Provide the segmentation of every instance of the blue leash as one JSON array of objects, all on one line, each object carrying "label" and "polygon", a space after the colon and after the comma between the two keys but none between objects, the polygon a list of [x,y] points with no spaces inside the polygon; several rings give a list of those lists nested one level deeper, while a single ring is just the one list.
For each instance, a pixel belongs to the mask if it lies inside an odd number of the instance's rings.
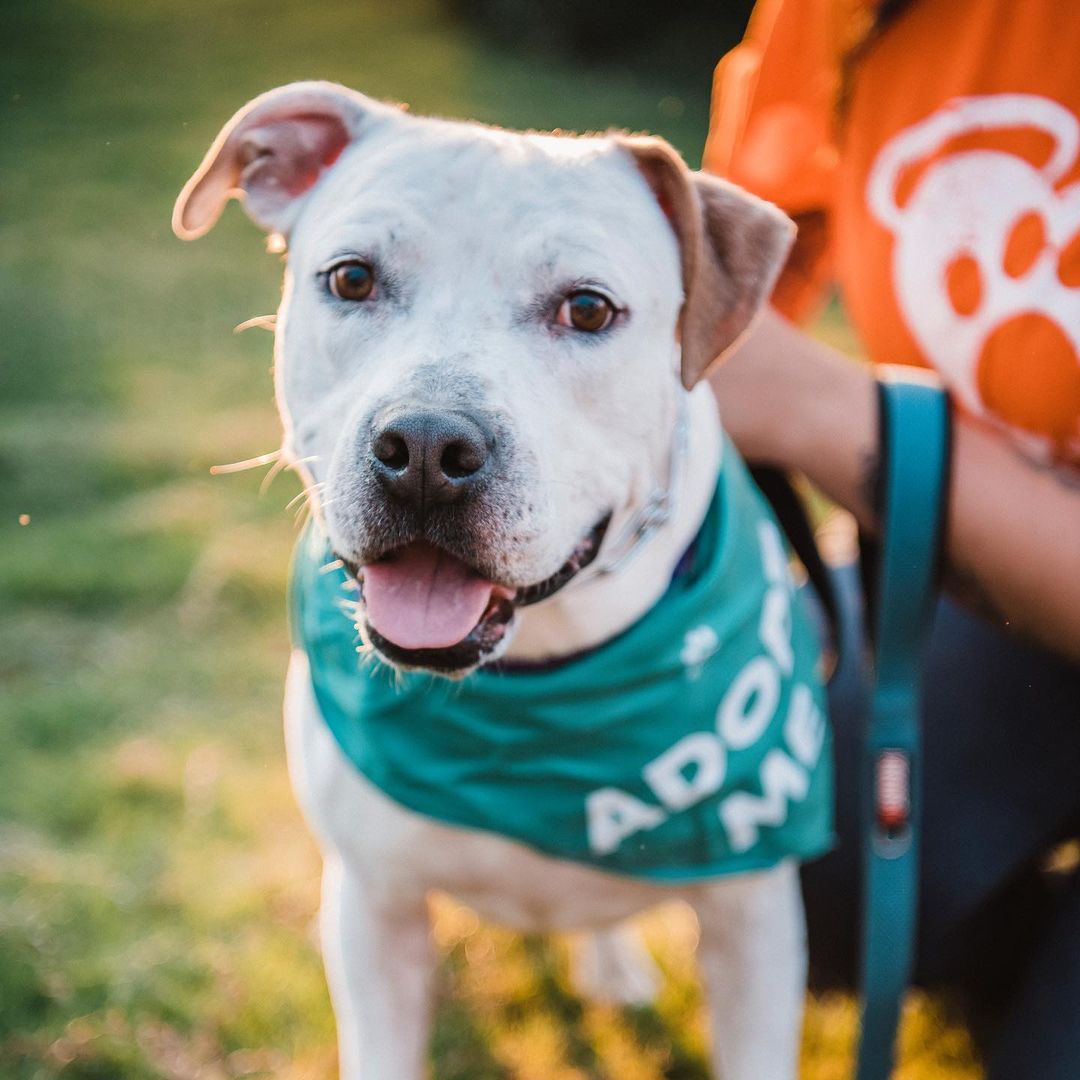
[{"label": "blue leash", "polygon": [[949,475],[950,422],[947,396],[939,387],[907,377],[879,381],[882,500],[882,542],[878,581],[876,631],[876,675],[863,762],[864,818],[866,822],[861,1031],[856,1080],[884,1080],[891,1075],[900,1010],[913,965],[917,910],[921,772],[920,749],[921,663],[933,612]]}]

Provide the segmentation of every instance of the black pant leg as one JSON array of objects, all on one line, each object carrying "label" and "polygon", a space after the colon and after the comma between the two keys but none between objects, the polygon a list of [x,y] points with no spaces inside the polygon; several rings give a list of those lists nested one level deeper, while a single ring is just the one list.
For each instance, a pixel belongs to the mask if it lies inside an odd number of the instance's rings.
[{"label": "black pant leg", "polygon": [[[1028,956],[1037,936],[1038,903],[1015,885],[1058,838],[1076,827],[1080,814],[1080,669],[991,628],[947,601],[939,605],[929,649],[924,706],[924,823],[921,851],[921,895],[916,977],[923,985],[962,985],[992,977],[1007,985],[1017,980],[1016,965]],[[857,968],[862,860],[860,806],[856,780],[867,702],[857,657],[859,606],[857,575],[851,566],[837,571],[837,590],[844,612],[846,655],[830,686],[837,782],[837,848],[803,870],[813,982],[819,985],[853,985]],[[987,926],[1012,929],[1010,946],[986,952]],[[1019,925],[1028,910],[1036,928]]]},{"label": "black pant leg", "polygon": [[1050,902],[1036,947],[1018,973],[1017,984],[1004,1012],[998,1017],[995,1029],[986,1031],[987,1080],[1076,1080],[1080,1075],[1080,874],[1074,872],[1064,881],[1050,882]]}]

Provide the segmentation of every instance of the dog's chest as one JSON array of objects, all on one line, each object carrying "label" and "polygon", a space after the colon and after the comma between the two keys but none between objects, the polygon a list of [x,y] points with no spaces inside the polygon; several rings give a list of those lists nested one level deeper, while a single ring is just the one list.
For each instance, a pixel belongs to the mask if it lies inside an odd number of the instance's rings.
[{"label": "dog's chest", "polygon": [[496,835],[448,826],[400,806],[367,780],[344,754],[328,728],[312,693],[306,657],[294,654],[285,705],[290,770],[297,796],[311,826],[329,849],[337,851],[362,868],[365,881],[393,907],[438,889],[465,903],[491,922],[525,931],[578,928],[621,920],[671,894],[638,880],[606,874],[566,861],[551,858]]},{"label": "dog's chest", "polygon": [[472,908],[483,919],[521,931],[569,930],[624,920],[668,895],[661,888],[627,877],[606,874],[568,861],[551,858],[502,837],[425,822],[413,839],[422,858],[417,863],[418,876],[427,880],[428,887],[443,891]]}]

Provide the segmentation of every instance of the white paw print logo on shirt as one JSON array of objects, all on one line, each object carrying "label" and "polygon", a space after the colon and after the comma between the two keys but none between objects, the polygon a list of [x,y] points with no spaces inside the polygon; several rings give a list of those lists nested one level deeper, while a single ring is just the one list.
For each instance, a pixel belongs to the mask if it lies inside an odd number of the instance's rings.
[{"label": "white paw print logo on shirt", "polygon": [[[1003,94],[959,99],[891,139],[878,154],[867,183],[867,200],[874,215],[894,233],[893,274],[899,309],[923,353],[970,411],[1004,422],[1034,457],[1080,459],[1080,183],[1059,186],[1076,164],[1080,145],[1080,124],[1069,109],[1036,95]],[[1050,149],[1045,161],[1038,165],[1001,149],[970,148],[982,133],[1011,131],[1039,132]],[[963,148],[942,154],[950,143],[964,136]],[[914,175],[915,182],[905,199],[899,193]]]}]

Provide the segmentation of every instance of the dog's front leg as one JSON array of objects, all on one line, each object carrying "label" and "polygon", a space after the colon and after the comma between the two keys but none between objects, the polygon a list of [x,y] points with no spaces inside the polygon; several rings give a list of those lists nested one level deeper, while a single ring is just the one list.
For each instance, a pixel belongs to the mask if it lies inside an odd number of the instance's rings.
[{"label": "dog's front leg", "polygon": [[433,965],[427,911],[423,898],[418,897],[404,902],[381,895],[366,887],[359,873],[333,854],[324,863],[321,929],[325,965],[337,1022],[341,1080],[419,1080],[424,1076],[430,1024]]},{"label": "dog's front leg", "polygon": [[714,1069],[718,1080],[793,1080],[797,1075],[807,968],[804,915],[797,866],[788,861],[767,872],[744,875],[703,889],[693,900],[701,925],[699,960],[708,995],[712,1032]]}]

